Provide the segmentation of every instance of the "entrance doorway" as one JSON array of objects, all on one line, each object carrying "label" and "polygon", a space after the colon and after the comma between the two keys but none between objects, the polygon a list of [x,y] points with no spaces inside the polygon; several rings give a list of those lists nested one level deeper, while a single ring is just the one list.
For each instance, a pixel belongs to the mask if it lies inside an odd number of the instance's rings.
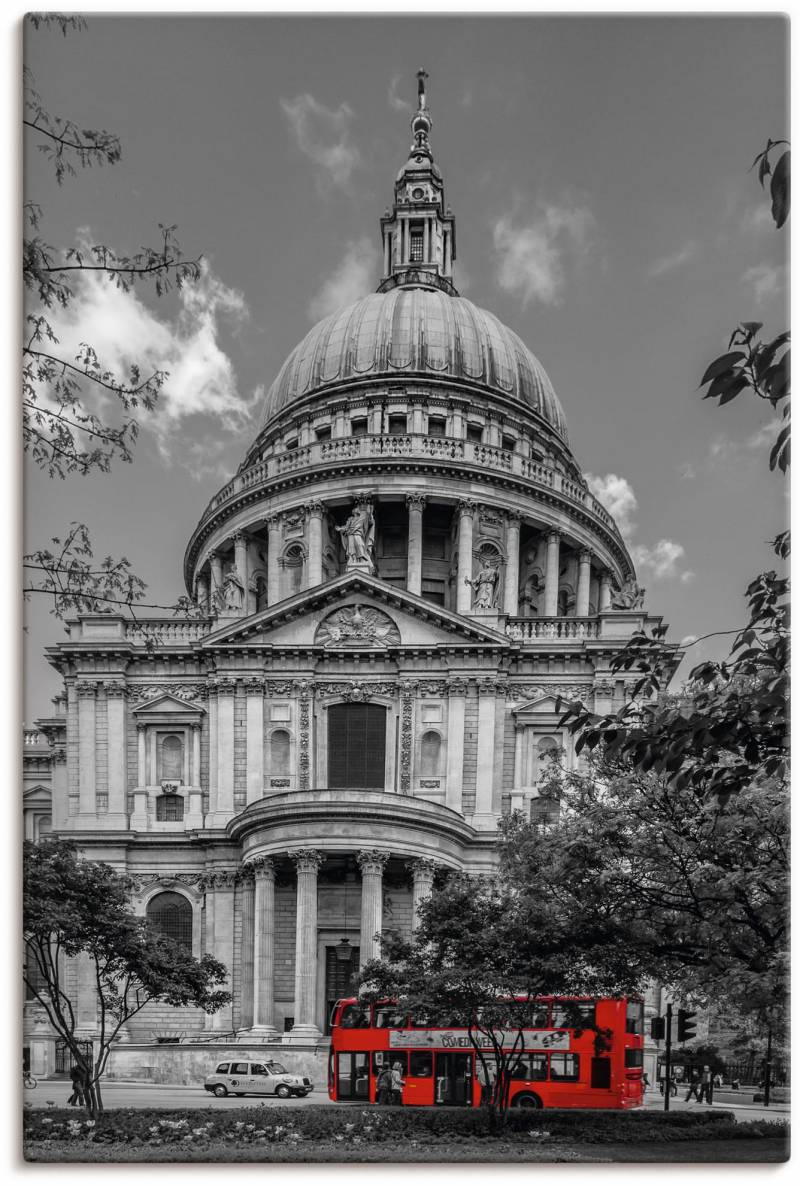
[{"label": "entrance doorway", "polygon": [[[58,1039],[55,1045],[55,1057],[54,1076],[67,1078],[75,1062],[71,1049],[63,1039]],[[80,1041],[76,1044],[85,1055],[92,1056],[92,1041]]]},{"label": "entrance doorway", "polygon": [[383,706],[370,704],[337,704],[328,708],[328,787],[335,788],[385,789],[385,781],[387,709]]},{"label": "entrance doorway", "polygon": [[325,946],[325,999],[326,1003],[325,1016],[325,1034],[331,1033],[331,1018],[336,1000],[356,995],[355,977],[359,969],[360,949],[357,945],[349,950],[347,959],[342,959],[340,950],[338,946]]},{"label": "entrance doorway", "polygon": [[435,1104],[450,1106],[472,1106],[473,1065],[473,1054],[463,1052],[437,1052],[435,1054]]}]

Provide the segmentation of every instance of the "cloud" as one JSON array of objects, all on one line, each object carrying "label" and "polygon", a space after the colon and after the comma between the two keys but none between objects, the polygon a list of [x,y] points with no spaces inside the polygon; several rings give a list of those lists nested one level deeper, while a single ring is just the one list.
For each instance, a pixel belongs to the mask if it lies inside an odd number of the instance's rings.
[{"label": "cloud", "polygon": [[768,230],[775,230],[775,225],[769,204],[764,201],[746,211],[742,217],[741,228],[744,233],[755,234],[761,234]]},{"label": "cloud", "polygon": [[413,108],[411,103],[400,96],[398,88],[403,77],[399,72],[392,76],[389,87],[388,96],[389,106],[394,110],[398,111],[411,112]]},{"label": "cloud", "polygon": [[[258,388],[248,399],[239,393],[233,363],[220,345],[219,336],[222,323],[235,330],[243,325],[250,314],[241,293],[224,285],[205,262],[198,282],[184,286],[178,293],[178,310],[173,320],[159,316],[143,303],[135,291],[123,292],[99,272],[78,273],[72,282],[74,296],[68,307],[49,318],[59,342],[59,352],[65,357],[77,356],[81,342],[88,342],[96,352],[101,367],[125,380],[136,363],[143,377],[155,371],[169,372],[153,411],[135,412],[142,432],[152,435],[164,460],[172,460],[174,444],[180,444],[176,455],[199,477],[198,467],[207,466],[248,427],[262,393]],[[115,420],[118,406],[114,396],[103,396],[95,384],[83,384],[84,400],[88,410]]]},{"label": "cloud", "polygon": [[309,303],[307,312],[310,319],[316,321],[353,303],[374,289],[374,280],[379,260],[379,254],[370,237],[365,235],[347,243],[344,257],[331,275],[326,279],[317,293]]},{"label": "cloud", "polygon": [[623,536],[628,539],[635,529],[634,517],[638,507],[637,499],[630,484],[625,478],[612,473],[601,477],[588,473],[585,476],[590,489],[614,518]]},{"label": "cloud", "polygon": [[666,539],[661,539],[651,548],[644,545],[632,545],[631,550],[631,555],[638,569],[650,571],[656,579],[672,578],[680,575],[681,582],[685,580],[687,573],[678,573],[678,563],[685,555],[685,550],[683,546],[673,541]]},{"label": "cloud", "polygon": [[568,268],[588,249],[595,220],[588,208],[564,203],[560,205],[540,203],[536,214],[526,223],[517,223],[512,215],[501,216],[493,223],[493,239],[497,260],[496,281],[502,290],[522,294],[524,307],[533,299],[550,306],[562,303]]},{"label": "cloud", "polygon": [[321,188],[331,185],[344,189],[348,189],[352,173],[361,163],[360,152],[351,137],[351,125],[355,114],[345,101],[335,110],[328,109],[307,92],[291,100],[280,99],[280,103],[300,151],[311,159],[317,170],[317,180]]},{"label": "cloud", "polygon": [[587,472],[586,477],[589,488],[614,518],[629,547],[630,553],[636,567],[644,572],[650,572],[655,579],[669,579],[677,577],[685,584],[694,579],[694,573],[688,570],[681,572],[677,563],[685,556],[685,548],[677,542],[662,538],[652,547],[630,542],[636,531],[635,517],[638,507],[638,502],[631,484],[622,476],[611,473],[601,477]]},{"label": "cloud", "polygon": [[717,434],[712,440],[709,446],[708,460],[710,465],[717,469],[727,468],[734,469],[746,463],[751,464],[756,454],[771,448],[785,422],[781,415],[772,417],[747,437],[742,440],[734,440],[723,433]]},{"label": "cloud", "polygon": [[682,463],[678,468],[678,475],[680,480],[684,481],[693,479],[696,475],[696,471],[691,462]]},{"label": "cloud", "polygon": [[776,266],[763,263],[747,269],[739,281],[745,286],[750,288],[756,303],[760,305],[779,295],[783,289],[786,271],[785,266]]},{"label": "cloud", "polygon": [[648,277],[653,278],[675,271],[691,260],[697,252],[697,245],[690,241],[673,254],[657,259],[647,270]]}]

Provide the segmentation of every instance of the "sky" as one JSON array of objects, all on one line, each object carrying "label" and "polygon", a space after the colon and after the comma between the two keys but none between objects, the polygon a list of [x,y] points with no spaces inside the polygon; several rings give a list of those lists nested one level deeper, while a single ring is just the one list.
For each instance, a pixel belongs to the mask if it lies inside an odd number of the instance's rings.
[{"label": "sky", "polygon": [[[720,410],[697,391],[701,376],[740,320],[762,320],[770,338],[787,327],[786,232],[776,232],[751,162],[768,140],[787,136],[787,23],[780,17],[675,15],[664,17],[91,16],[86,31],[63,37],[55,29],[29,33],[24,54],[46,107],[86,128],[106,128],[122,138],[123,159],[113,167],[81,171],[58,187],[43,156],[27,147],[25,196],[42,206],[42,237],[58,249],[103,242],[126,254],[158,239],[158,224],[174,225],[186,256],[204,258],[198,285],[159,299],[147,291],[127,296],[96,282],[77,284],[75,300],[56,328],[66,350],[88,340],[110,364],[138,361],[170,372],[157,412],[143,418],[134,461],[105,475],[54,481],[28,466],[24,502],[24,550],[41,547],[77,520],[90,525],[97,555],[126,555],[148,584],[148,601],[170,605],[181,593],[185,543],[209,500],[239,465],[258,427],[261,400],[288,353],[317,319],[375,289],[379,275],[379,220],[409,149],[416,69],[427,69],[432,146],[457,223],[456,286],[515,330],[543,363],[565,408],[573,454],[626,535],[652,613],[663,615],[675,642],[735,628],[745,619],[744,589],[756,573],[774,565],[768,542],[785,526],[788,503],[783,481],[767,469],[772,409],[744,396]],[[59,683],[41,652],[66,636],[42,598],[25,610],[25,721],[48,714]],[[729,637],[689,646],[691,661],[725,652]]]}]

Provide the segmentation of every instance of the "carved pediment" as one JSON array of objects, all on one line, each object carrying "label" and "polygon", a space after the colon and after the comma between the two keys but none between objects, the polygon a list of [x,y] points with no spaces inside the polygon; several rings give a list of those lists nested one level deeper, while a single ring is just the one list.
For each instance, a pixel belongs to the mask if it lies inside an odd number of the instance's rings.
[{"label": "carved pediment", "polygon": [[316,644],[329,648],[354,648],[363,647],[364,643],[384,647],[401,642],[400,632],[394,622],[385,612],[367,604],[356,604],[337,609],[327,615],[320,623],[315,632],[314,640]]},{"label": "carved pediment", "polygon": [[177,716],[197,715],[205,711],[201,706],[169,693],[163,693],[146,700],[132,709],[133,714],[137,716]]}]

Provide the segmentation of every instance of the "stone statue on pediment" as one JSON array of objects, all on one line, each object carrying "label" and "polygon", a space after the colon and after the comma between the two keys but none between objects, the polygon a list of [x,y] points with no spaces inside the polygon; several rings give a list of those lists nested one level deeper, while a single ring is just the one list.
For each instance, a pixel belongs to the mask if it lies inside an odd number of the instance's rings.
[{"label": "stone statue on pediment", "polygon": [[614,591],[611,598],[611,608],[618,610],[636,610],[643,606],[646,589],[638,584],[635,579],[629,578],[621,588]]},{"label": "stone statue on pediment", "polygon": [[243,580],[235,565],[231,565],[227,570],[223,584],[222,593],[223,609],[227,612],[241,613],[244,608],[245,600],[245,588]]},{"label": "stone statue on pediment", "polygon": [[375,521],[371,506],[364,501],[356,505],[343,527],[335,527],[340,536],[346,557],[346,571],[365,571],[371,574],[376,570],[373,559],[375,536]]},{"label": "stone statue on pediment", "polygon": [[494,610],[499,578],[499,569],[485,560],[474,579],[465,578],[465,582],[474,589],[473,609],[482,610]]}]

